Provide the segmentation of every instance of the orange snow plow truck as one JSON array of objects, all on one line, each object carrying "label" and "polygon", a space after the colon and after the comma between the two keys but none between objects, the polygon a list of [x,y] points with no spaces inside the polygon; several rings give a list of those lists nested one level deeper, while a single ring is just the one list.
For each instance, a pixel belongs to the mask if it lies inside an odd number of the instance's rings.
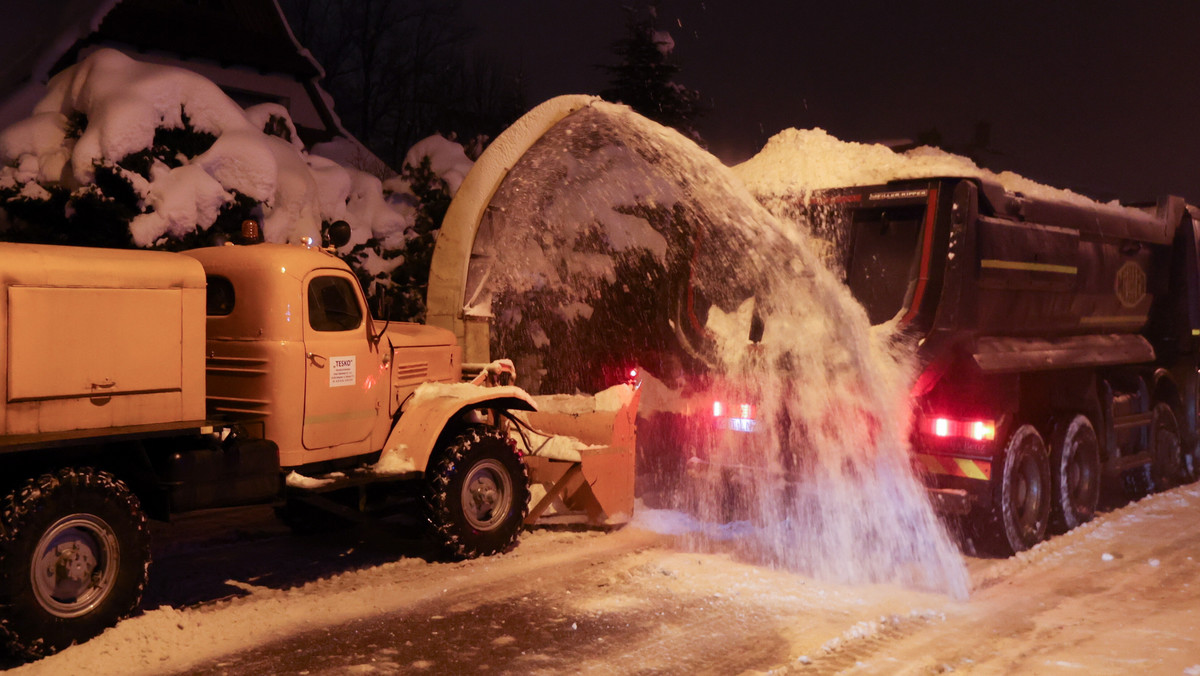
[{"label": "orange snow plow truck", "polygon": [[[514,383],[509,362],[464,367],[452,333],[430,326],[374,320],[356,277],[340,259],[320,248],[277,244],[229,245],[177,253],[0,243],[0,499],[0,630],[12,652],[29,658],[48,654],[94,635],[138,608],[150,563],[147,517],[167,520],[172,514],[214,507],[273,502],[290,526],[327,518],[365,519],[419,513],[448,557],[474,557],[512,548],[530,515],[531,488],[540,498],[533,514],[608,526],[629,520],[633,507],[633,425],[638,391],[627,385],[617,385],[617,403],[607,410],[568,416],[593,435],[583,442],[528,428],[554,424],[556,415],[537,417],[535,401]],[[537,455],[544,445],[558,449],[551,458]]]}]

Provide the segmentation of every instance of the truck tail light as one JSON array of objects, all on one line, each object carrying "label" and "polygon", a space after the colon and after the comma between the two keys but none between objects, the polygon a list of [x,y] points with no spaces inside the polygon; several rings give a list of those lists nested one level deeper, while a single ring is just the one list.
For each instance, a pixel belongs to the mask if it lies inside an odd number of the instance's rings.
[{"label": "truck tail light", "polygon": [[712,410],[714,419],[719,426],[738,432],[753,432],[756,426],[754,406],[746,403],[729,406],[728,415],[724,402],[714,401]]},{"label": "truck tail light", "polygon": [[928,432],[937,438],[963,438],[981,442],[986,441],[991,441],[995,439],[995,422],[990,420],[959,420],[942,417],[936,417],[929,420]]}]

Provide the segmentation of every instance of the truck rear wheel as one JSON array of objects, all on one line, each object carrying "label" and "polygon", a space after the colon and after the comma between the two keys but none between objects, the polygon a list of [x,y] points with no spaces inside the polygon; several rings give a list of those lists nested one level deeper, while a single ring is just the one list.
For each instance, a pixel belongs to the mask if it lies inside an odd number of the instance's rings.
[{"label": "truck rear wheel", "polygon": [[1186,460],[1183,451],[1176,417],[1170,406],[1162,401],[1154,406],[1150,444],[1152,451],[1151,476],[1153,483],[1152,491],[1160,491],[1168,489],[1183,482],[1187,472]]},{"label": "truck rear wheel", "polygon": [[528,471],[511,440],[497,430],[472,428],[460,435],[442,454],[430,470],[428,481],[427,506],[435,537],[450,556],[457,558],[470,558],[505,551],[515,545],[528,511],[529,493]]},{"label": "truck rear wheel", "polygon": [[991,520],[1003,551],[1014,553],[1031,548],[1045,537],[1051,504],[1051,486],[1050,467],[1042,437],[1032,425],[1024,424],[1014,431],[1007,445],[1000,479],[998,483]]},{"label": "truck rear wheel", "polygon": [[148,526],[137,499],[124,484],[107,473],[88,469],[67,468],[32,479],[3,499],[3,533],[0,537],[0,604],[6,607],[0,622],[0,630],[13,652],[31,658],[47,655],[94,636],[136,610],[146,583],[150,558]]},{"label": "truck rear wheel", "polygon": [[1053,505],[1052,518],[1055,526],[1065,531],[1073,529],[1091,520],[1094,516],[1099,502],[1100,486],[1100,461],[1098,440],[1093,426],[1085,415],[1076,415],[1068,420],[1061,421],[1055,428],[1051,444],[1051,460]]}]

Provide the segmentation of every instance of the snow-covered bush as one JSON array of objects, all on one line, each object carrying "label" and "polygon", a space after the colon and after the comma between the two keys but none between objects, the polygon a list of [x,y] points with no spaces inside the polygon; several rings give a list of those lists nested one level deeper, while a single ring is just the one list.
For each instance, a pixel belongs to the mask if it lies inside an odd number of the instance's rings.
[{"label": "snow-covered bush", "polygon": [[[139,62],[115,50],[101,49],[54,77],[30,117],[0,132],[0,201],[7,218],[0,221],[0,239],[76,245],[181,249],[218,243],[237,233],[246,217],[260,219],[267,242],[320,241],[325,228],[339,219],[351,225],[351,241],[339,251],[375,293],[398,293],[403,302],[394,303],[397,318],[417,318],[421,315],[432,240],[453,190],[470,167],[469,159],[442,167],[422,163],[419,153],[404,174],[407,180],[383,182],[378,177],[305,150],[285,107],[266,103],[243,110],[208,79],[185,69]],[[437,156],[449,156],[443,139],[423,142]],[[448,180],[433,173],[440,167]]]}]

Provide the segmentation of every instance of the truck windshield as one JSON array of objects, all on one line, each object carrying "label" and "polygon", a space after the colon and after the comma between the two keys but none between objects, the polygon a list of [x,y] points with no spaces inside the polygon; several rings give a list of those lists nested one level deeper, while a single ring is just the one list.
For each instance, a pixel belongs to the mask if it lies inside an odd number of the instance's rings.
[{"label": "truck windshield", "polygon": [[925,208],[924,204],[850,210],[850,235],[845,258],[845,274],[846,282],[855,298],[864,306],[873,325],[889,321],[904,307],[910,285],[916,278],[919,261],[919,244]]}]

